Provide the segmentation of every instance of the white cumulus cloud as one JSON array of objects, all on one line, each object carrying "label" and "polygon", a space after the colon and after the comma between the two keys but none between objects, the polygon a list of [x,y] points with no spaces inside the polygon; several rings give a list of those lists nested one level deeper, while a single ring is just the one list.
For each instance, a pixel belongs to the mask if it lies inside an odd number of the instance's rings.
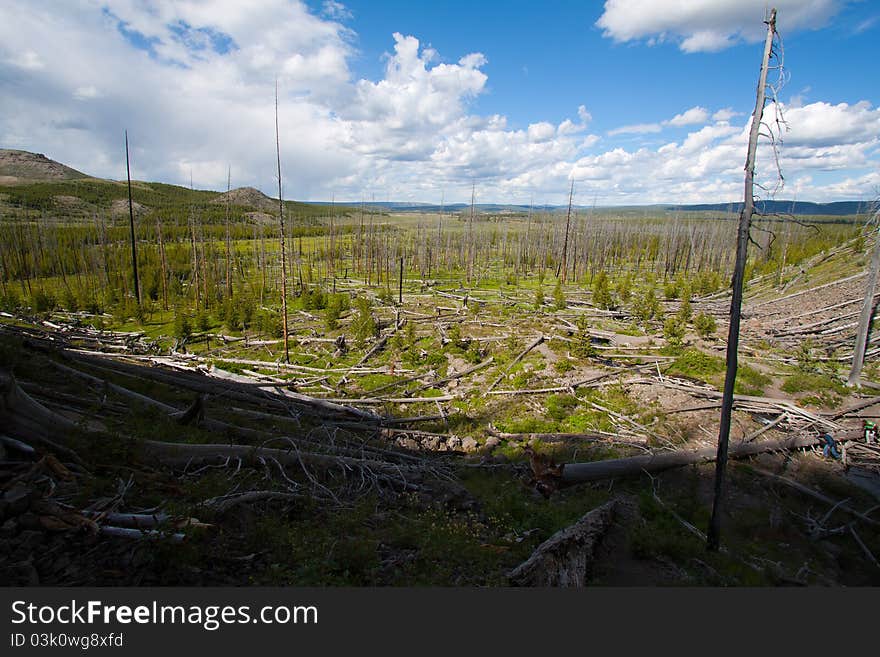
[{"label": "white cumulus cloud", "polygon": [[[683,52],[711,52],[721,50],[741,41],[758,41],[767,31],[761,22],[769,6],[764,0],[692,0],[671,2],[666,0],[606,0],[603,13],[596,23],[605,36],[619,42],[626,42],[645,39],[652,43],[675,42]],[[803,28],[817,28],[823,26],[842,7],[842,0],[776,0],[772,5],[778,9],[778,28],[784,33]]]}]

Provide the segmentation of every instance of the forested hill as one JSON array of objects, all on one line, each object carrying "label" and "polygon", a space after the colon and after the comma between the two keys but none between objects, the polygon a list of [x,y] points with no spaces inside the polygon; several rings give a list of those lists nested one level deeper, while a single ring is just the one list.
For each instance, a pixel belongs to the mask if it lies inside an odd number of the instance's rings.
[{"label": "forested hill", "polygon": [[[843,201],[827,203],[817,203],[802,201],[779,200],[781,201],[756,201],[756,208],[758,212],[769,214],[773,213],[782,214],[838,216],[862,214],[869,210],[869,204],[861,201]],[[720,203],[718,204],[707,204],[676,206],[668,206],[667,209],[672,210],[677,209],[685,211],[716,211],[740,213],[743,203]]]}]

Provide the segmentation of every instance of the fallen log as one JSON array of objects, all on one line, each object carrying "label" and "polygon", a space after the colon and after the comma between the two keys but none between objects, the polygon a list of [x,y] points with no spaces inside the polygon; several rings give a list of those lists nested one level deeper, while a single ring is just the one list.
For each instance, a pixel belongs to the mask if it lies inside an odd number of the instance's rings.
[{"label": "fallen log", "polygon": [[439,380],[423,385],[416,389],[416,392],[433,387],[437,387],[444,384],[463,377],[488,366],[494,361],[494,356],[491,356],[484,361],[462,371]]},{"label": "fallen log", "polygon": [[145,406],[157,409],[178,423],[184,425],[192,423],[202,428],[217,432],[235,434],[253,439],[262,440],[271,436],[265,432],[223,422],[205,416],[204,401],[202,394],[198,396],[191,406],[182,410],[152,398],[92,375],[56,362],[50,361],[53,367],[95,385],[106,389]]},{"label": "fallen log", "polygon": [[[640,474],[644,472],[653,473],[681,466],[714,462],[717,454],[717,447],[714,446],[691,451],[684,450],[593,462],[563,464],[561,482],[574,484]],[[817,435],[799,435],[779,440],[731,444],[729,451],[729,458],[741,458],[771,451],[784,451],[810,447],[818,444],[823,440]],[[837,436],[838,442],[843,438]]]},{"label": "fallen log", "polygon": [[81,430],[74,422],[59,414],[55,413],[36,401],[21,389],[12,375],[5,372],[0,372],[0,418],[3,422],[5,431],[13,437],[28,443],[38,443],[50,447],[57,452],[81,465],[82,461],[75,451],[57,441],[63,441],[72,433],[76,433]]},{"label": "fallen log", "polygon": [[210,499],[205,501],[202,506],[212,510],[219,514],[225,513],[234,507],[239,505],[262,501],[300,501],[305,497],[301,494],[280,492],[281,491],[262,490],[264,491],[251,491],[244,493],[228,495]]},{"label": "fallen log", "polygon": [[513,585],[520,586],[564,587],[582,587],[586,586],[592,573],[592,566],[600,544],[617,516],[620,501],[615,499],[587,513],[576,523],[557,532],[537,548],[528,559],[509,573],[508,578]]},{"label": "fallen log", "polygon": [[538,440],[551,443],[584,441],[589,442],[618,443],[643,447],[647,445],[647,439],[636,437],[631,438],[619,436],[612,438],[605,435],[593,433],[505,433],[490,427],[485,432],[490,435],[501,439],[522,442],[529,442],[533,440]]},{"label": "fallen log", "polygon": [[852,508],[845,501],[837,501],[796,481],[780,475],[752,466],[748,469],[776,482],[781,483],[794,489],[812,498],[822,502],[832,507],[832,509],[839,509],[848,513],[868,524],[874,526],[880,526],[880,521],[875,520],[860,512]]},{"label": "fallen log", "polygon": [[[312,397],[270,385],[258,385],[257,389],[266,392],[273,393],[279,397],[304,403],[332,414],[352,415],[362,420],[376,422],[382,419],[376,414],[349,406],[324,400],[324,399]],[[209,370],[209,376],[238,383],[253,384],[254,382],[246,377],[229,372],[215,366]]]},{"label": "fallen log", "polygon": [[855,412],[875,405],[880,404],[880,397],[871,397],[873,398],[866,399],[836,413],[830,417],[831,420],[835,420]]},{"label": "fallen log", "polygon": [[[289,449],[282,449],[230,444],[187,444],[146,440],[139,445],[142,456],[172,467],[184,466],[194,461],[226,461],[233,458],[252,464],[268,459],[276,461],[282,465],[360,472],[373,477],[380,476],[400,484],[404,488],[412,488],[412,482],[420,480],[425,472],[424,468],[361,458],[303,452],[291,440]],[[72,432],[86,432],[95,436],[104,436],[110,441],[113,437],[100,431],[90,431],[79,427],[72,421],[50,410],[24,393],[11,375],[0,372],[0,417],[9,432],[21,438],[32,440],[39,438],[61,452],[70,454],[80,463],[79,457],[68,448],[58,443],[68,440]]]},{"label": "fallen log", "polygon": [[488,388],[487,392],[491,392],[495,387],[499,383],[515,364],[519,362],[523,358],[533,349],[543,342],[544,342],[545,338],[543,335],[539,335],[526,349],[521,352],[493,382]]}]

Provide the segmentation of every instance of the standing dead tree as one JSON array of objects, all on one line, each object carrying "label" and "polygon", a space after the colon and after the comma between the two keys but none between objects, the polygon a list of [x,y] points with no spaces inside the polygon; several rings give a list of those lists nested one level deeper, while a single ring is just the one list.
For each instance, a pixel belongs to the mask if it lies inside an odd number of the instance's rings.
[{"label": "standing dead tree", "polygon": [[572,179],[567,213],[564,240],[561,259],[557,269],[557,278],[561,275],[562,284],[566,282],[567,274],[567,257],[569,238],[574,183],[574,179]]},{"label": "standing dead tree", "polygon": [[283,212],[282,180],[281,169],[279,128],[278,119],[278,91],[276,78],[275,93],[275,117],[276,139],[277,168],[279,197],[279,216],[281,259],[281,284],[282,306],[282,322],[284,353],[284,362],[289,363],[288,313],[287,304],[287,271],[285,251],[285,236]]},{"label": "standing dead tree", "polygon": [[230,218],[231,171],[231,165],[228,169],[226,202],[225,205],[225,243],[226,250],[225,254],[226,278],[226,295],[227,299],[231,299],[232,295],[231,270],[231,249]]},{"label": "standing dead tree", "polygon": [[129,149],[126,129],[125,134],[126,161],[128,190],[128,194],[130,221],[130,231],[134,288],[135,296],[139,306],[141,302],[139,282],[137,260],[136,241],[134,223],[132,194],[129,157]]},{"label": "standing dead tree", "polygon": [[[864,301],[861,310],[853,354],[852,364],[847,383],[848,387],[859,386],[860,377],[866,351],[869,326],[874,306],[874,293],[880,265],[880,229],[876,235],[866,286]],[[873,215],[874,222],[880,220],[880,207]]]},{"label": "standing dead tree", "polygon": [[751,223],[754,212],[754,184],[755,158],[766,98],[767,77],[774,37],[776,33],[776,10],[774,7],[766,21],[767,33],[757,91],[756,103],[751,125],[745,169],[744,203],[739,220],[735,264],[732,283],[732,298],[730,308],[730,321],[726,357],[726,370],[723,394],[716,462],[713,509],[707,533],[707,549],[717,551],[720,545],[721,517],[732,410],[734,399],[734,386],[737,373],[737,356],[740,326],[744,274]]}]

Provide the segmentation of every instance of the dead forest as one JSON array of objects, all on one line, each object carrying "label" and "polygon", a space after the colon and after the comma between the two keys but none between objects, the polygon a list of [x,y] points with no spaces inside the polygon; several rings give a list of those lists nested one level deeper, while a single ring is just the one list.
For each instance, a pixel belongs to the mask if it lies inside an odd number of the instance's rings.
[{"label": "dead forest", "polygon": [[[860,586],[880,584],[880,445],[870,427],[880,416],[880,338],[872,328],[880,254],[877,211],[828,216],[761,213],[754,205],[755,157],[775,36],[775,10],[771,13],[746,165],[744,204],[724,212],[666,207],[620,208],[576,207],[572,180],[567,207],[476,206],[420,213],[371,204],[308,204],[284,200],[276,111],[277,199],[228,183],[225,194],[157,183],[93,179],[60,165],[55,179],[14,180],[0,189],[0,584],[29,586],[254,585],[319,586]],[[15,161],[43,157],[12,151]]]}]

